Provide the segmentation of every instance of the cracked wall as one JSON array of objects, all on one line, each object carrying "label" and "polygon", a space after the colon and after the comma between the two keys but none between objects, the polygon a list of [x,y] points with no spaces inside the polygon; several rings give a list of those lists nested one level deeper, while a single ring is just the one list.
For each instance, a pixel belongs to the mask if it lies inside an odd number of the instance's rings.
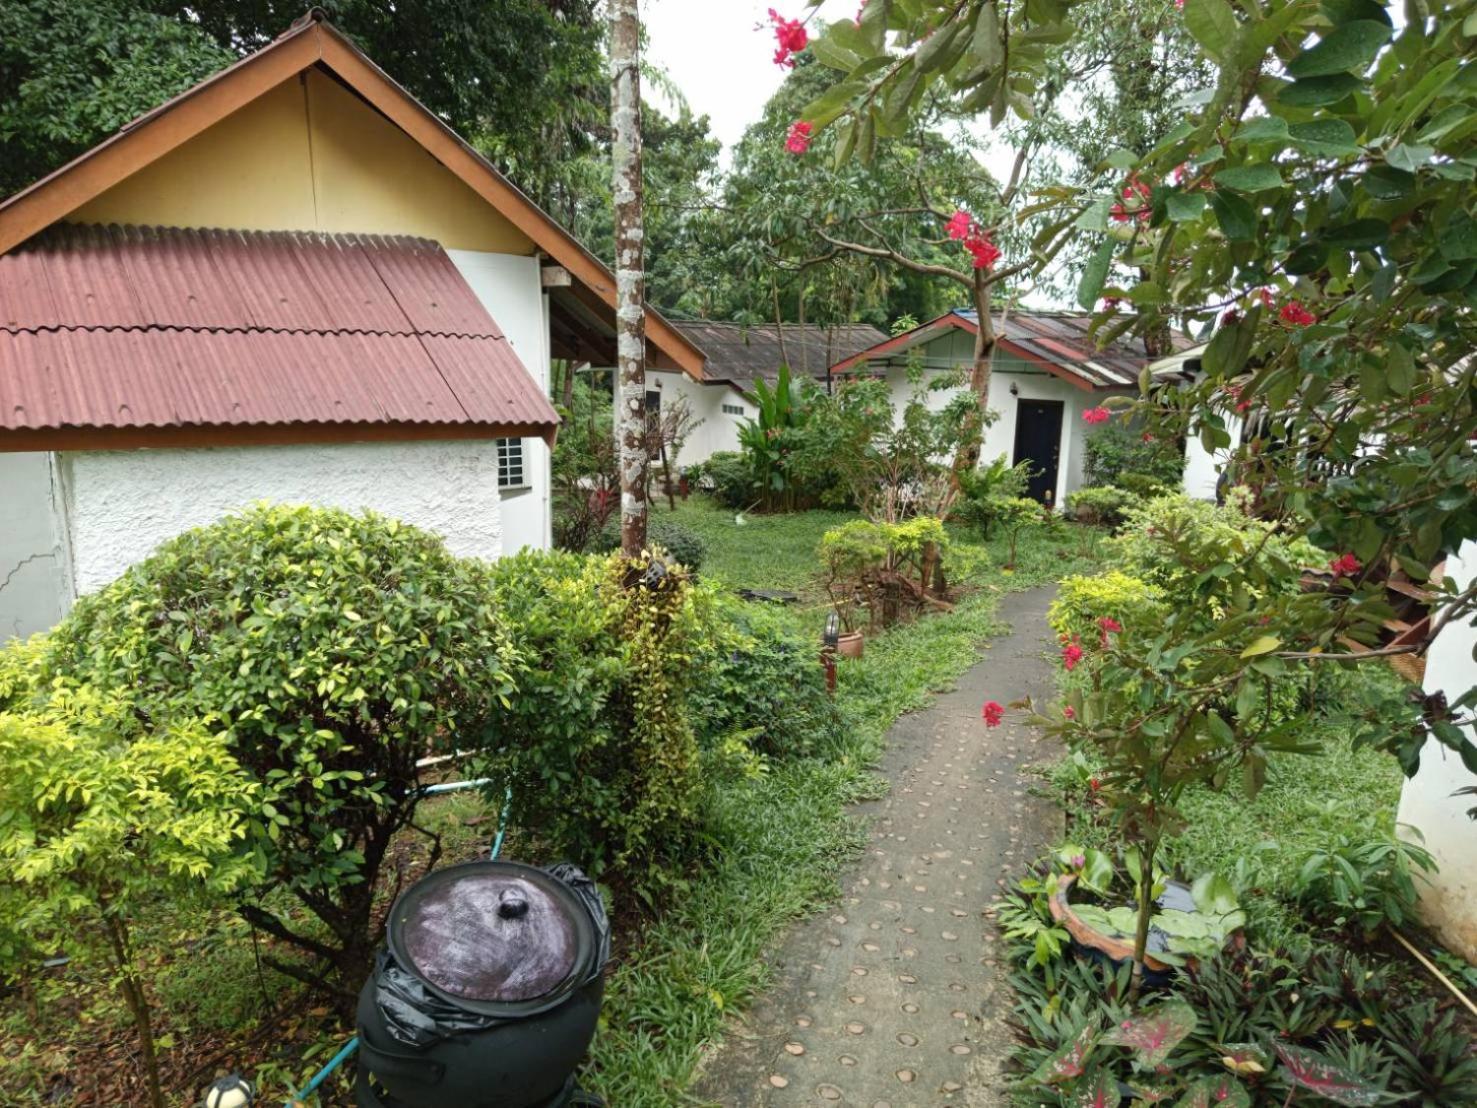
[{"label": "cracked wall", "polygon": [[0,453],[0,642],[49,628],[61,617],[67,604],[57,515],[53,509],[52,474],[47,453]]}]

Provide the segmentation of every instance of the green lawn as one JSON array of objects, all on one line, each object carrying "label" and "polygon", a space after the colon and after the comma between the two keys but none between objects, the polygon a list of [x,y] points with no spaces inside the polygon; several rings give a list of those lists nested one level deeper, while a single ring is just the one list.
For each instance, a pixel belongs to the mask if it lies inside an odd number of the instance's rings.
[{"label": "green lawn", "polygon": [[[723,789],[711,818],[711,837],[721,846],[711,867],[703,871],[616,971],[609,984],[591,1083],[613,1104],[635,1108],[679,1103],[704,1048],[721,1035],[725,1019],[762,989],[769,973],[761,956],[789,921],[825,904],[836,895],[838,870],[860,849],[862,835],[845,811],[850,803],[887,787],[871,771],[887,729],[900,714],[924,705],[931,692],[946,688],[979,657],[981,642],[1006,630],[995,614],[1000,593],[1092,568],[1096,534],[1063,524],[1059,530],[1022,539],[1017,571],[985,570],[954,609],[868,639],[864,659],[841,662],[838,696],[849,720],[847,747],[839,759],[776,763],[765,776]],[[736,516],[696,497],[671,512],[662,505],[657,511],[703,535],[709,547],[703,575],[726,586],[780,589],[800,593],[801,603],[784,609],[797,634],[818,643],[826,608],[816,577],[816,548],[825,530],[854,517],[842,512]],[[997,563],[1004,559],[1004,540],[988,544]],[[979,544],[965,533],[955,533],[955,542]]]}]

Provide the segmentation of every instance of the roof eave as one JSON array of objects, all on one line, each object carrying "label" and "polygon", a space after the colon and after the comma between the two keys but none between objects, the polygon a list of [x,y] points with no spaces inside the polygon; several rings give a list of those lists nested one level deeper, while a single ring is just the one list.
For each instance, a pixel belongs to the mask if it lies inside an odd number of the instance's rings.
[{"label": "roof eave", "polygon": [[[328,67],[363,99],[418,143],[500,212],[612,310],[616,302],[615,277],[594,255],[330,24],[315,14],[298,21],[279,38],[141,117],[48,176],[0,202],[0,255],[10,250],[277,85],[319,62]],[[705,355],[648,305],[645,326],[657,363],[666,360],[697,380],[704,378]]]}]

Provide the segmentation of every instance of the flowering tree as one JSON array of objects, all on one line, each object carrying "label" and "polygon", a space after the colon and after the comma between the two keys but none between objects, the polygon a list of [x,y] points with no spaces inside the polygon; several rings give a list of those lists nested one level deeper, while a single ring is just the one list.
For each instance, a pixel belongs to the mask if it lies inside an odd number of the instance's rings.
[{"label": "flowering tree", "polygon": [[[1248,589],[1210,628],[1197,626],[1196,604],[1176,605],[1142,633],[1131,627],[1104,652],[1102,685],[1059,724],[1102,749],[1114,767],[1103,783],[1126,834],[1150,854],[1175,825],[1174,798],[1197,779],[1220,785],[1235,771],[1254,789],[1270,751],[1295,748],[1296,723],[1257,715],[1249,689],[1284,685],[1302,669],[1420,651],[1442,626],[1477,612],[1477,589],[1443,585],[1435,571],[1445,556],[1477,535],[1477,315],[1477,224],[1472,183],[1477,173],[1477,90],[1469,62],[1477,33],[1470,0],[1410,7],[1399,29],[1380,0],[1323,6],[1288,0],[1185,0],[1181,19],[1216,81],[1188,105],[1184,121],[1146,153],[1112,151],[1089,182],[1063,182],[1039,195],[1051,220],[1034,241],[1041,265],[1084,237],[1094,243],[1078,287],[1084,306],[1105,294],[1133,305],[1134,313],[1100,319],[1101,333],[1144,330],[1169,317],[1208,342],[1194,387],[1158,388],[1144,379],[1143,417],[1156,434],[1194,433],[1256,482],[1261,509],[1334,554],[1331,587],[1268,598]],[[931,87],[964,110],[1027,116],[1044,70],[1032,44],[1071,34],[1069,4],[871,0],[859,25],[826,33],[867,50],[848,74],[849,97],[806,119],[851,128],[863,153],[875,143],[889,104],[906,112]],[[1477,690],[1456,690],[1375,721],[1369,736],[1413,771],[1432,736],[1477,770],[1472,713]],[[1377,646],[1377,629],[1392,616],[1382,580],[1395,570],[1433,595],[1428,634],[1401,645]],[[1228,577],[1252,573],[1250,551],[1226,551],[1188,580],[1207,593]],[[1224,412],[1228,389],[1254,431],[1233,443]],[[1195,551],[1171,550],[1188,570]]]}]

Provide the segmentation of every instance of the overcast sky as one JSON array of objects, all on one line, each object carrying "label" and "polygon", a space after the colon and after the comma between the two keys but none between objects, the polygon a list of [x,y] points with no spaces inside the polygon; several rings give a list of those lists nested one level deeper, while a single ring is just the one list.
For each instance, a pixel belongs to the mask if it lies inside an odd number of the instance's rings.
[{"label": "overcast sky", "polygon": [[[806,13],[802,0],[641,0],[641,15],[647,29],[649,60],[668,73],[696,113],[710,116],[713,132],[729,149],[738,141],[746,127],[759,118],[766,101],[779,87],[788,71],[773,63],[775,44],[767,13],[772,6],[788,18],[800,18]],[[809,25],[813,32],[827,21],[855,14],[856,0],[827,0]],[[654,90],[642,90],[660,105],[663,98]]]}]

